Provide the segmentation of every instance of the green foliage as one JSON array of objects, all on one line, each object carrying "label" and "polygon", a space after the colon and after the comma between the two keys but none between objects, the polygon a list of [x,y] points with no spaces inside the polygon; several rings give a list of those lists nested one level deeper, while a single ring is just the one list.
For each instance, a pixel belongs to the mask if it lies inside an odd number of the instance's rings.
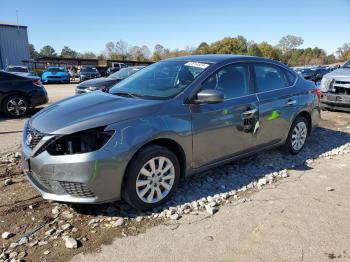
[{"label": "green foliage", "polygon": [[79,55],[79,53],[73,50],[69,47],[68,46],[64,46],[62,50],[61,49],[61,53],[60,56],[66,58],[77,58]]},{"label": "green foliage", "polygon": [[57,53],[56,53],[54,48],[52,46],[48,45],[47,45],[43,47],[40,51],[39,55],[45,57],[56,57],[57,55]]},{"label": "green foliage", "polygon": [[345,43],[341,48],[340,46],[337,50],[337,53],[339,57],[342,61],[349,60],[350,58],[350,43]]},{"label": "green foliage", "polygon": [[34,59],[39,57],[39,54],[36,50],[33,44],[29,44],[29,46],[30,58]]},{"label": "green foliage", "polygon": [[257,44],[253,44],[249,46],[247,54],[251,56],[257,56],[262,57],[262,53]]}]

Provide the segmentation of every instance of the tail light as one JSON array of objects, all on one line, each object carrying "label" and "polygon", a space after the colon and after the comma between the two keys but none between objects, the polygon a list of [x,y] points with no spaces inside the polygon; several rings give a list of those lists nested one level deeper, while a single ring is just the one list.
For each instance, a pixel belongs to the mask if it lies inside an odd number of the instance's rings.
[{"label": "tail light", "polygon": [[319,100],[321,97],[321,89],[318,88],[314,90],[314,91],[318,98]]},{"label": "tail light", "polygon": [[40,87],[43,86],[42,81],[39,79],[35,80],[34,81],[33,79],[32,84]]}]

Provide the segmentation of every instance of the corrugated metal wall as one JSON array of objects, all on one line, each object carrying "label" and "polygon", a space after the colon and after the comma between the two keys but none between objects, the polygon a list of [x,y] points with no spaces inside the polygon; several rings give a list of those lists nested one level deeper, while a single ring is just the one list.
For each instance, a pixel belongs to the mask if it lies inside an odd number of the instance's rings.
[{"label": "corrugated metal wall", "polygon": [[27,31],[27,27],[21,27],[5,25],[0,25],[0,69],[4,69],[8,65],[23,65],[22,60],[30,58],[28,38]]}]

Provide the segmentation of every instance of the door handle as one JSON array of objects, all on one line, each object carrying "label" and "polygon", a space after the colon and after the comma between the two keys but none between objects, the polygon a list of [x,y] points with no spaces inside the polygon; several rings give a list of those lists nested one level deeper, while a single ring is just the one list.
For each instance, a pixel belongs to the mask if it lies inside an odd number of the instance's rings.
[{"label": "door handle", "polygon": [[287,105],[291,106],[297,103],[297,101],[295,100],[288,100]]}]

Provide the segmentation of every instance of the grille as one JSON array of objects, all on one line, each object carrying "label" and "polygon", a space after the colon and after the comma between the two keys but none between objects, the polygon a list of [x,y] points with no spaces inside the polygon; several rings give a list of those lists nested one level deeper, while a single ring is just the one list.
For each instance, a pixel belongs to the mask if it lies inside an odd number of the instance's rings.
[{"label": "grille", "polygon": [[31,135],[31,139],[27,139],[27,142],[28,146],[32,149],[36,146],[45,135],[45,134],[38,131],[32,128],[28,125],[26,132],[27,138],[28,138],[29,133]]},{"label": "grille", "polygon": [[76,197],[96,197],[96,195],[82,183],[76,182],[74,182],[60,181],[60,184],[68,194],[69,194]]}]

